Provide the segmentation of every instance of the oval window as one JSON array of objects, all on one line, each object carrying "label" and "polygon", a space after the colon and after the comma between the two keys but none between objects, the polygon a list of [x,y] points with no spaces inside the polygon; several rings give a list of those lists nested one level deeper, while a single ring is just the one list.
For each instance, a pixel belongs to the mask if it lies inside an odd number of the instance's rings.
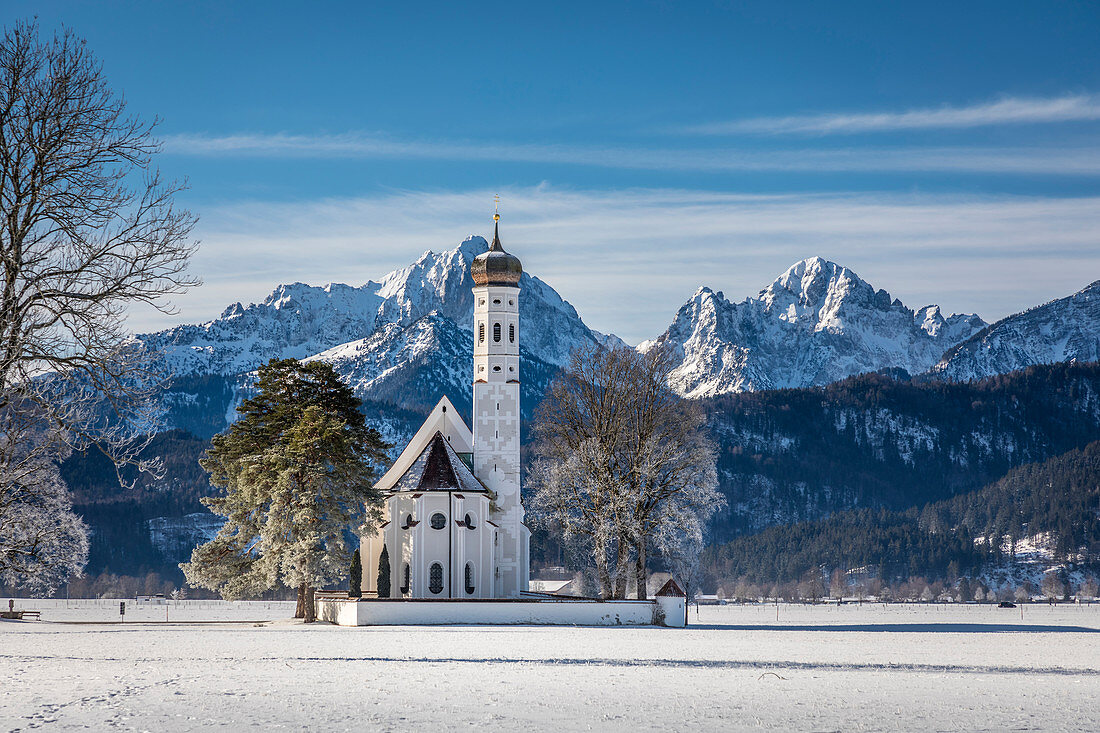
[{"label": "oval window", "polygon": [[501,342],[501,326],[498,322],[493,325],[493,338],[494,342]]},{"label": "oval window", "polygon": [[440,530],[446,526],[446,518],[444,514],[437,512],[430,517],[430,525],[433,529]]},{"label": "oval window", "polygon": [[442,592],[443,588],[443,569],[440,563],[433,563],[430,568],[430,572],[429,589],[431,593],[438,594]]},{"label": "oval window", "polygon": [[494,299],[493,302],[494,305],[499,305],[501,304],[501,300],[499,299]]},{"label": "oval window", "polygon": [[465,583],[465,592],[468,594],[473,594],[475,590],[474,581],[474,575],[472,563],[467,563],[465,567],[464,579]]},{"label": "oval window", "polygon": [[467,528],[472,530],[476,528],[476,522],[475,518],[471,513],[467,513],[464,518],[464,522]]}]

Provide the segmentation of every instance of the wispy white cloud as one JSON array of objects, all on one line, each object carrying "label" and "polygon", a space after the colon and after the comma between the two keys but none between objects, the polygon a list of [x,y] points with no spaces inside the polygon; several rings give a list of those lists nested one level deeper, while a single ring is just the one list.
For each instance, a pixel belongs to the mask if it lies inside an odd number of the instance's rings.
[{"label": "wispy white cloud", "polygon": [[1050,98],[1006,97],[995,101],[967,106],[948,106],[893,112],[859,113],[830,113],[772,117],[761,117],[685,126],[676,131],[702,135],[775,135],[790,134],[825,135],[927,129],[955,129],[1002,125],[1052,123],[1100,120],[1100,96],[1091,94],[1077,94]]},{"label": "wispy white cloud", "polygon": [[[758,291],[796,260],[818,255],[840,262],[914,307],[937,301],[946,311],[978,312],[989,320],[1078,289],[1100,273],[1100,198],[1069,198],[840,194],[746,195],[678,190],[580,191],[543,186],[500,191],[503,198],[502,236],[507,247],[521,257],[526,269],[554,286],[593,328],[614,332],[635,343],[665,329],[678,307],[702,284],[737,300]],[[183,314],[173,322],[200,322],[216,316],[227,304],[262,300],[277,283],[298,281],[319,284],[336,281],[360,284],[411,262],[424,251],[450,249],[468,234],[489,232],[492,190],[402,191],[372,197],[292,203],[238,202],[204,210],[199,233],[204,242],[194,265],[207,284],[178,300]],[[137,330],[161,329],[171,323],[156,314],[135,312],[133,326]]]},{"label": "wispy white cloud", "polygon": [[786,171],[793,172],[965,172],[1089,176],[1100,175],[1100,147],[914,147],[888,148],[800,149],[767,151],[720,148],[664,148],[488,143],[468,141],[405,141],[349,132],[342,135],[307,136],[282,134],[257,134],[224,136],[174,135],[165,139],[165,151],[172,154],[213,157],[412,159],[518,162],[571,165],[620,169],[716,172]]}]

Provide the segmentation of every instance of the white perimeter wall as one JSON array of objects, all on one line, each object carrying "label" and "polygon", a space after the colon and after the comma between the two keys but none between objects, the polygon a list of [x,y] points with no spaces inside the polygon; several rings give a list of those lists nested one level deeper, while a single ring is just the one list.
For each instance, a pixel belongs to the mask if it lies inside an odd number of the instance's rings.
[{"label": "white perimeter wall", "polygon": [[[498,602],[488,601],[470,602],[378,600],[354,601],[340,600],[317,600],[318,619],[347,626],[390,625],[509,624],[604,626],[609,625],[653,625],[656,603],[652,601],[512,601]],[[674,612],[668,620],[674,626],[676,619]]]}]

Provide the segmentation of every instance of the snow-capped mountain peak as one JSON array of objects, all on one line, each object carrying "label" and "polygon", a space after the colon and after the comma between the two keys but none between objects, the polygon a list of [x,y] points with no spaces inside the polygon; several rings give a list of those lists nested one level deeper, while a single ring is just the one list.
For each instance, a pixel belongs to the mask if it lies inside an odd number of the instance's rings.
[{"label": "snow-capped mountain peak", "polygon": [[844,331],[845,307],[858,311],[865,308],[888,310],[892,305],[890,295],[884,290],[876,290],[847,268],[819,257],[813,257],[796,263],[760,293],[759,299],[768,311],[791,323],[800,323],[813,330]]},{"label": "snow-capped mountain peak", "polygon": [[[320,355],[354,378],[364,397],[380,397],[370,391],[395,384],[396,367],[407,384],[409,365],[398,364],[402,359],[437,374],[446,373],[451,384],[468,382],[472,367],[456,364],[459,333],[472,334],[473,282],[469,273],[471,260],[489,248],[485,238],[473,235],[454,248],[440,252],[426,251],[411,264],[359,286],[336,283],[316,287],[298,282],[278,285],[262,302],[248,305],[232,304],[215,320],[202,324],[181,326],[136,338],[163,354],[169,368],[178,376],[220,375],[228,378],[250,372],[272,358],[305,358]],[[584,324],[574,308],[545,283],[525,272],[520,282],[520,303],[524,353],[542,364],[564,365],[573,349],[585,343],[621,343],[617,338],[593,331]]]},{"label": "snow-capped mountain peak", "polygon": [[683,360],[673,374],[673,385],[683,394],[694,397],[740,391],[824,384],[858,373],[894,366],[921,373],[935,363],[944,350],[983,327],[985,322],[973,315],[943,317],[937,306],[928,306],[915,313],[884,290],[875,288],[847,268],[817,256],[795,263],[757,295],[734,305],[720,293],[701,287],[679,311],[669,329],[656,342],[669,343]]}]

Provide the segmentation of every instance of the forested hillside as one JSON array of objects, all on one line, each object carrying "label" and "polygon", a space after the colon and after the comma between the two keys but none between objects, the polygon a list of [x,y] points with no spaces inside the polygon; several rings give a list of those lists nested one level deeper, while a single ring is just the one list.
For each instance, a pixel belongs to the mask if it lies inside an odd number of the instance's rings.
[{"label": "forested hillside", "polygon": [[729,584],[731,579],[760,584],[796,582],[808,576],[827,576],[838,570],[845,572],[856,569],[892,583],[917,575],[952,582],[961,574],[979,574],[984,568],[1012,559],[1021,541],[1041,537],[1052,561],[1076,568],[1097,568],[1100,563],[1100,440],[1041,463],[1020,466],[978,491],[902,511],[864,509],[842,512],[823,520],[776,527],[710,549],[708,563],[717,577]]},{"label": "forested hillside", "polygon": [[950,383],[912,379],[905,375],[864,374],[823,387],[730,395],[707,400],[713,434],[719,446],[720,485],[729,500],[729,508],[714,521],[713,538],[717,543],[771,526],[818,519],[843,510],[862,508],[907,509],[976,490],[1017,466],[1042,461],[1100,439],[1100,365],[1065,363],[1036,367],[971,383]]}]

